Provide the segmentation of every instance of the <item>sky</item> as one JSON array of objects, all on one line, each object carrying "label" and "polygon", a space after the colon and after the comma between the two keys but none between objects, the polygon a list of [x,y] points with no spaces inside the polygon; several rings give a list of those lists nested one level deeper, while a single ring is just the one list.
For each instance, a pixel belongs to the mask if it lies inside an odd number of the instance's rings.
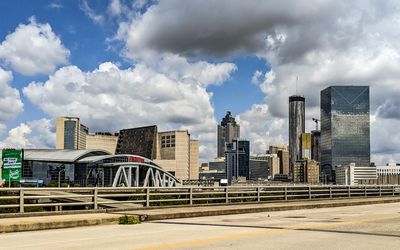
[{"label": "sky", "polygon": [[241,125],[241,137],[250,140],[252,154],[264,153],[269,145],[288,144],[288,96],[297,93],[306,97],[306,130],[314,129],[313,117],[319,118],[319,96],[322,89],[332,85],[369,85],[371,104],[371,160],[379,164],[400,161],[400,83],[400,2],[371,0],[340,1],[328,0],[248,0],[170,0],[166,1],[134,0],[3,0],[0,4],[0,147],[31,148],[52,148],[55,144],[55,118],[59,116],[78,116],[91,132],[108,131],[157,124],[160,130],[188,129],[192,137],[200,140],[200,157],[203,162],[216,157],[216,126],[229,109]]}]

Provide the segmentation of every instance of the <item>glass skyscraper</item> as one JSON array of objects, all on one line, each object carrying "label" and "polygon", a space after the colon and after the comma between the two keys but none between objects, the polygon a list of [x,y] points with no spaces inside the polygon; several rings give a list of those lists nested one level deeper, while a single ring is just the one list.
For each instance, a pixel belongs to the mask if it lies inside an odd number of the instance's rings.
[{"label": "glass skyscraper", "polygon": [[325,181],[329,182],[334,180],[334,172],[335,166],[354,163],[358,166],[370,166],[370,113],[369,90],[369,86],[331,86],[321,91],[321,178]]},{"label": "glass skyscraper", "polygon": [[224,157],[225,155],[226,148],[226,144],[231,143],[235,139],[239,139],[240,137],[240,127],[235,120],[236,119],[232,116],[230,111],[227,111],[226,116],[222,119],[221,123],[217,127],[217,157]]}]

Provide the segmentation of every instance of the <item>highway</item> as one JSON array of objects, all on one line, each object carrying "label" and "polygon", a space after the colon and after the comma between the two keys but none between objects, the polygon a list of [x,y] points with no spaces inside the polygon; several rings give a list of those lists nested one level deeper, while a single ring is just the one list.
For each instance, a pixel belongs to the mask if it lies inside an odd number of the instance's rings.
[{"label": "highway", "polygon": [[110,225],[28,232],[12,233],[0,235],[0,249],[145,249],[287,249],[400,249],[400,203],[385,204],[288,211],[219,216],[169,220],[148,222],[137,225]]}]

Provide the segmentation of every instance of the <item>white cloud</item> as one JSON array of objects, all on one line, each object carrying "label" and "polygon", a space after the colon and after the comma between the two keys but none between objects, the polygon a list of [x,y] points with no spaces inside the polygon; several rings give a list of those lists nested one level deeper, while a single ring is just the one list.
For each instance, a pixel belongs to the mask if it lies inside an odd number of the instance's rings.
[{"label": "white cloud", "polygon": [[253,84],[258,85],[260,82],[260,77],[262,76],[262,72],[258,70],[256,70],[253,75],[251,80],[251,84],[252,82]]},{"label": "white cloud", "polygon": [[64,7],[61,3],[56,1],[57,2],[53,2],[51,3],[46,7],[50,8],[55,9],[60,9]]},{"label": "white cloud", "polygon": [[37,23],[34,18],[31,18],[29,24],[20,24],[13,33],[7,35],[5,39],[0,46],[0,60],[11,66],[14,70],[22,74],[27,75],[43,74],[52,73],[58,65],[67,64],[70,51],[63,46],[59,37],[54,34],[50,25]]},{"label": "white cloud", "polygon": [[3,70],[4,69],[0,68],[0,134],[4,131],[6,127],[6,123],[12,120],[18,116],[23,110],[23,104],[20,98],[20,95],[18,90],[14,88],[10,87],[10,82],[12,81],[13,77],[11,72]]},{"label": "white cloud", "polygon": [[[214,116],[214,110],[210,103],[211,94],[206,92],[205,85],[220,82],[229,77],[229,72],[233,71],[234,65],[227,71],[224,65],[203,63],[192,65],[178,58],[179,62],[185,67],[179,68],[169,64],[168,72],[159,71],[140,63],[129,69],[120,69],[114,64],[109,62],[101,64],[98,69],[91,72],[82,72],[77,66],[70,66],[64,67],[55,72],[46,82],[31,82],[23,91],[30,101],[52,117],[63,116],[79,116],[93,131],[100,130],[109,130],[114,131],[125,128],[154,124],[159,125],[160,129],[188,129],[194,137],[200,139],[203,146],[201,154],[203,158],[209,157],[207,150],[215,147],[215,138],[216,122]],[[197,76],[200,72],[212,72],[208,75]]]},{"label": "white cloud", "polygon": [[[372,153],[380,156],[381,161],[389,160],[400,153],[399,142],[390,145],[394,152],[385,147],[382,142],[396,138],[400,134],[396,124],[400,119],[400,112],[396,112],[399,104],[400,92],[399,77],[400,59],[399,30],[400,18],[398,1],[294,1],[290,0],[276,1],[254,1],[250,4],[244,1],[170,1],[158,2],[143,13],[138,13],[128,22],[122,22],[115,38],[125,42],[124,56],[132,59],[149,61],[167,53],[178,54],[195,60],[199,57],[229,58],[240,55],[254,55],[264,58],[272,69],[263,76],[259,73],[254,74],[254,80],[262,81],[260,88],[265,94],[265,106],[254,106],[239,116],[245,135],[254,139],[255,150],[261,150],[271,143],[281,142],[280,135],[287,137],[287,128],[288,96],[296,93],[296,77],[299,76],[298,93],[305,95],[307,108],[306,112],[307,130],[315,128],[310,118],[319,116],[319,100],[320,90],[330,85],[351,84],[371,86],[371,114],[384,123],[384,128],[392,133],[381,133],[381,128],[372,124],[371,133],[373,138],[382,137],[382,140],[372,139]],[[267,116],[274,129],[271,129],[265,122]],[[256,128],[249,128],[258,121]],[[387,154],[381,153],[383,149]]]},{"label": "white cloud", "polygon": [[108,8],[109,13],[113,16],[119,16],[122,12],[122,6],[120,1],[118,0],[111,0],[109,5]]},{"label": "white cloud", "polygon": [[98,14],[91,8],[86,0],[80,0],[79,2],[79,6],[82,12],[83,11],[94,23],[99,24],[103,24],[104,22],[104,18],[102,15]]},{"label": "white cloud", "polygon": [[55,141],[55,137],[54,126],[53,122],[47,119],[41,119],[39,120],[35,120],[22,123],[16,127],[11,129],[8,134],[7,138],[0,142],[0,148],[54,148]]}]

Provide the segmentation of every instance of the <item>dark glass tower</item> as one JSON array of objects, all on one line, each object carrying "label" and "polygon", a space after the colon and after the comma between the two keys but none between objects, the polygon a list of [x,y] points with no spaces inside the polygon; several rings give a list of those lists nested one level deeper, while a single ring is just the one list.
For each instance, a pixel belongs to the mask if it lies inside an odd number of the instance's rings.
[{"label": "dark glass tower", "polygon": [[334,182],[334,174],[335,166],[354,163],[358,166],[370,166],[370,113],[369,90],[369,86],[331,86],[321,91],[321,177],[323,181]]},{"label": "dark glass tower", "polygon": [[250,177],[250,170],[249,166],[250,162],[250,145],[249,141],[245,140],[241,140],[235,139],[231,143],[227,143],[227,149],[225,153],[225,158],[226,170],[227,178],[230,185],[232,180],[236,180],[240,177],[245,177],[248,181]]},{"label": "dark glass tower", "polygon": [[294,166],[297,160],[301,160],[301,136],[305,131],[305,98],[302,96],[295,95],[289,97],[289,149],[290,175],[292,175]]},{"label": "dark glass tower", "polygon": [[234,117],[232,116],[230,111],[227,111],[226,116],[222,119],[221,123],[217,127],[217,157],[223,157],[225,156],[226,146],[227,143],[232,143],[233,140],[236,139],[240,138],[240,127],[236,122]]}]

